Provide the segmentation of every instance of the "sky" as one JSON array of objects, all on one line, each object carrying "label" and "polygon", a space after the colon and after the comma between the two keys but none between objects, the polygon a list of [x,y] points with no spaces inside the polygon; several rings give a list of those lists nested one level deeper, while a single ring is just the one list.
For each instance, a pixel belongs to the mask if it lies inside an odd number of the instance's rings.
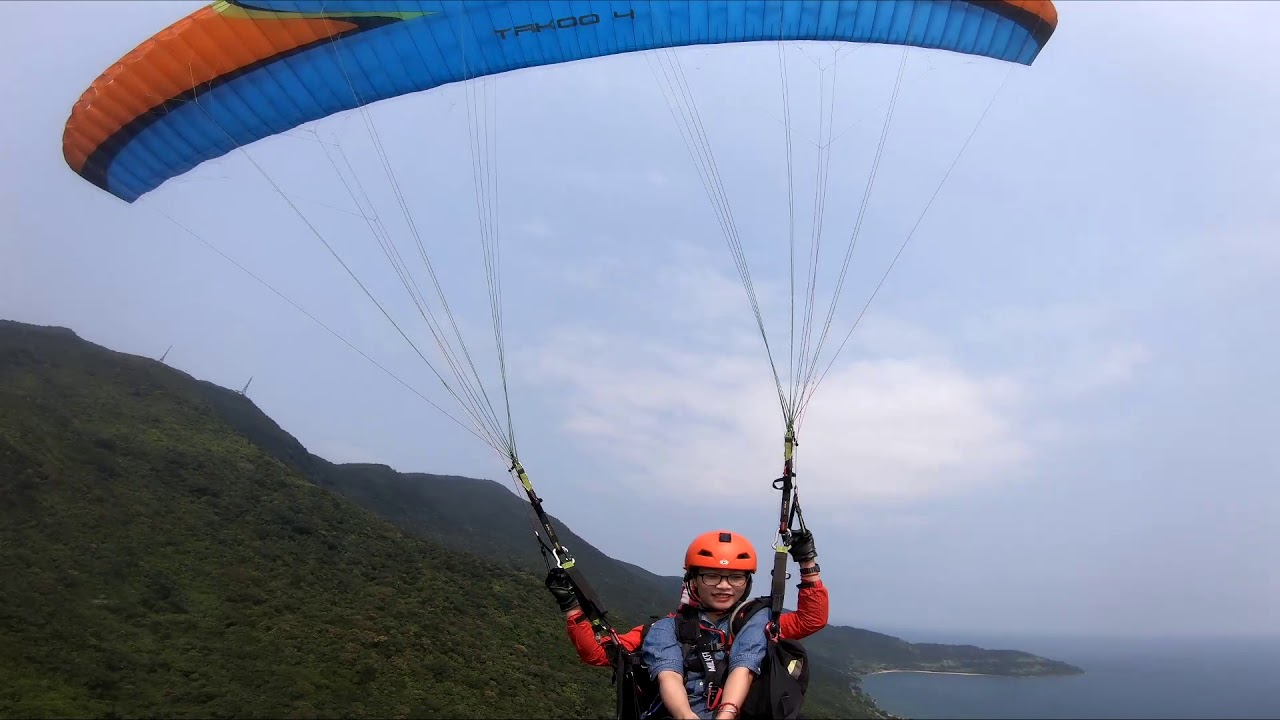
[{"label": "sky", "polygon": [[[799,426],[798,484],[832,599],[832,622],[888,631],[1102,635],[1280,635],[1280,457],[1274,309],[1280,301],[1280,85],[1280,61],[1255,34],[1280,22],[1280,4],[1061,2],[1058,32],[1032,67],[912,50],[821,367],[832,362]],[[435,345],[328,158],[345,156],[395,240],[413,248],[365,123],[377,129],[478,371],[497,404],[502,396],[480,249],[466,88],[451,86],[328,118],[207,163],[129,206],[83,181],[61,159],[61,129],[78,94],[118,57],[201,2],[9,3],[0,41],[2,86],[0,318],[66,327],[111,349],[159,358],[196,377],[238,389],[252,376],[249,398],[315,453],[334,461],[382,462],[397,469],[509,480],[503,458],[420,396],[463,420],[461,407],[298,217],[314,224],[423,350]],[[520,456],[550,511],[610,556],[673,575],[692,536],[721,526],[747,534],[766,556],[776,522],[783,421],[761,335],[712,208],[652,69],[658,57],[637,54],[513,73],[490,83],[507,380]],[[822,319],[859,212],[902,50],[800,43],[784,47],[792,128],[798,290],[790,289],[788,180],[778,46],[686,48],[677,52],[714,150],[780,373],[787,379],[791,298],[803,305],[823,102],[835,97],[816,309]],[[413,387],[419,397],[196,238],[231,257]],[[911,240],[855,328],[859,313],[906,236]],[[430,295],[425,267],[412,270]]]}]

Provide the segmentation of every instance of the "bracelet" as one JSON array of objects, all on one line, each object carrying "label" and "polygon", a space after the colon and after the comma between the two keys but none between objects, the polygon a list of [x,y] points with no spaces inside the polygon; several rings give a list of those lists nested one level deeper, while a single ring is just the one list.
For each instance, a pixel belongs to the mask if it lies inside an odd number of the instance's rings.
[{"label": "bracelet", "polygon": [[726,708],[732,708],[731,712],[733,713],[734,718],[737,718],[739,714],[739,709],[737,705],[733,703],[721,703],[716,709],[716,714],[726,711]]},{"label": "bracelet", "polygon": [[819,574],[820,572],[820,567],[816,562],[812,567],[808,568],[801,568],[800,571],[801,576]]}]

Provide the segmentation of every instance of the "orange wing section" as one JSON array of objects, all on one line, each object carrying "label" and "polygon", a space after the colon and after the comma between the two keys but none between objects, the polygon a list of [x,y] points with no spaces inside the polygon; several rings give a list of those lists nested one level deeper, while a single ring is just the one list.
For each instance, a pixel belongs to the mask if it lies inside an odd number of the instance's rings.
[{"label": "orange wing section", "polygon": [[133,120],[171,100],[189,94],[196,87],[235,72],[249,68],[289,51],[358,28],[355,24],[331,18],[270,15],[260,20],[242,13],[225,12],[229,7],[223,2],[199,10],[173,24],[130,52],[96,79],[75,104],[64,131],[63,150],[67,163],[82,175],[86,160],[96,149]]},{"label": "orange wing section", "polygon": [[1043,20],[1050,28],[1056,28],[1058,21],[1058,13],[1053,3],[1049,0],[1004,0],[1005,4],[1027,11]]}]

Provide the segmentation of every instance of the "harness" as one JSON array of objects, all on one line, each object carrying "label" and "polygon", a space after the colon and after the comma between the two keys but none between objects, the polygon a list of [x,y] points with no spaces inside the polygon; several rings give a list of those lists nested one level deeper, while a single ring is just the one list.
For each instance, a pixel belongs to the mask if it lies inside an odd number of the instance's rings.
[{"label": "harness", "polygon": [[[685,676],[692,672],[703,674],[706,704],[708,710],[715,710],[719,706],[728,672],[728,657],[734,638],[756,613],[770,607],[770,597],[764,596],[755,598],[741,605],[730,622],[728,634],[721,630],[703,625],[698,607],[686,606],[665,616],[674,619],[677,639],[680,643]],[[615,678],[621,694],[626,696],[620,706],[632,711],[620,717],[635,718],[668,718],[656,684],[639,654],[621,652],[622,670]],[[641,639],[642,644],[652,626],[652,622],[643,627]],[[716,660],[717,653],[724,653],[724,659]]]},{"label": "harness", "polygon": [[[714,710],[719,706],[728,672],[728,655],[735,637],[756,613],[769,607],[771,598],[767,596],[751,600],[741,606],[731,619],[729,633],[702,624],[699,609],[687,606],[669,616],[676,619],[676,635],[681,645],[685,674],[701,672],[704,676],[706,705],[709,710]],[[721,652],[725,656],[719,662],[716,658]]]}]

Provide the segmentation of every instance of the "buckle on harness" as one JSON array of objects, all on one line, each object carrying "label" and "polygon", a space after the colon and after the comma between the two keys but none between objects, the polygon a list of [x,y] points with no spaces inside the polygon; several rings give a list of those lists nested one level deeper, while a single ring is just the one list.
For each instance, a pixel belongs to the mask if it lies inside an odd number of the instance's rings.
[{"label": "buckle on harness", "polygon": [[719,707],[722,699],[723,689],[714,683],[708,682],[706,694],[707,701],[706,705],[709,710],[714,710]]}]

